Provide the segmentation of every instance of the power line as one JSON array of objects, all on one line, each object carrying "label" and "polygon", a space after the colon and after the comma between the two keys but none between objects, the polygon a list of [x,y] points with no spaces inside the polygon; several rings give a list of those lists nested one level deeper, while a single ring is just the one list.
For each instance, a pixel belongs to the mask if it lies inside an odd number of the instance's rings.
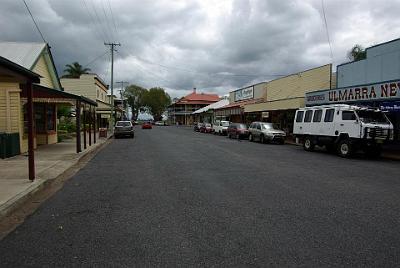
[{"label": "power line", "polygon": [[115,37],[113,33],[112,28],[109,23],[109,20],[104,7],[104,1],[102,0],[101,3],[101,5],[105,19],[106,27],[110,34],[112,38],[112,40],[115,40]]},{"label": "power line", "polygon": [[114,17],[110,2],[111,1],[107,0],[109,8],[111,15],[112,20],[114,27],[117,37],[118,37],[118,33]]},{"label": "power line", "polygon": [[33,16],[26,2],[24,1],[26,0],[23,0],[24,5],[25,4],[27,11],[28,11],[33,22],[36,27],[36,28],[38,31],[44,43],[47,43],[41,31],[40,30],[40,29]]},{"label": "power line", "polygon": [[106,52],[98,56],[82,67],[86,67],[93,63],[99,59],[103,57],[104,57],[104,55],[108,54],[108,51],[106,51]]},{"label": "power line", "polygon": [[90,23],[94,26],[94,29],[96,33],[100,38],[101,40],[102,38],[105,43],[106,39],[104,33],[95,26],[97,25],[95,20],[93,16],[92,17],[92,13],[89,10],[88,6],[85,0],[83,0],[84,5],[88,14],[90,19]]},{"label": "power line", "polygon": [[94,12],[98,22],[105,35],[108,40],[111,40],[108,35],[107,32],[108,31],[103,29],[105,28],[103,27],[100,19],[95,6],[93,3],[92,1],[92,3]]},{"label": "power line", "polygon": [[330,49],[331,60],[333,61],[333,55],[332,48],[330,40],[329,32],[327,22],[325,11],[324,2],[325,1],[321,0],[321,2],[323,14],[325,25],[326,32],[329,45]]}]

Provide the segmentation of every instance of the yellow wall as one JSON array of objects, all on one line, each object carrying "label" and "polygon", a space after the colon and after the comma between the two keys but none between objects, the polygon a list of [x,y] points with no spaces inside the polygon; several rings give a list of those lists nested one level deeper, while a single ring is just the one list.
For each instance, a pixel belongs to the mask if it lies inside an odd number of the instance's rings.
[{"label": "yellow wall", "polygon": [[34,72],[42,76],[40,79],[40,85],[51,88],[55,88],[49,70],[43,55],[41,55],[37,62],[32,70]]},{"label": "yellow wall", "polygon": [[332,81],[331,64],[322,66],[301,72],[271,81],[267,83],[266,98],[266,102],[257,104],[245,105],[245,112],[265,111],[272,110],[296,109],[304,106],[304,101],[305,93],[307,92],[330,88]]},{"label": "yellow wall", "polygon": [[267,89],[267,101],[271,101],[291,98],[300,97],[305,97],[305,93],[308,92],[317,90],[330,88],[331,76],[331,64],[305,71],[282,78],[278,79],[268,82]]},{"label": "yellow wall", "polygon": [[83,74],[78,78],[61,78],[60,80],[63,87],[65,91],[77,95],[81,95],[86,97],[94,101],[98,100],[104,102],[108,102],[107,93],[107,86],[105,85],[97,79],[95,74]]}]

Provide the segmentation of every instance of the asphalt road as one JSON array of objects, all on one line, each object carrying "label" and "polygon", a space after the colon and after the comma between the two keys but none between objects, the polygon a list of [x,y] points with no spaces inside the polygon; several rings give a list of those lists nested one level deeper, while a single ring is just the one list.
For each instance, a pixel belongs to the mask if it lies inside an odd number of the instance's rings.
[{"label": "asphalt road", "polygon": [[135,139],[116,139],[94,158],[66,184],[64,188],[48,200],[19,227],[0,242],[0,267],[89,266],[125,267],[230,266],[303,266],[307,267],[348,266],[395,267],[400,265],[400,163],[386,160],[344,159],[327,153],[303,151],[301,147],[290,145],[265,145],[194,132],[190,129],[171,126],[145,130],[137,129]]}]

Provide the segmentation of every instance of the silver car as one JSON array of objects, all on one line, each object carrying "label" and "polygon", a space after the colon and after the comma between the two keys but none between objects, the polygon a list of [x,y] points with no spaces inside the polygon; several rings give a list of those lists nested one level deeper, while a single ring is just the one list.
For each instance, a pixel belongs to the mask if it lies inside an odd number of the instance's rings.
[{"label": "silver car", "polygon": [[133,126],[131,122],[132,121],[117,121],[115,125],[114,132],[114,138],[117,138],[123,136],[128,136],[132,138],[134,138],[134,133]]},{"label": "silver car", "polygon": [[261,143],[272,142],[276,142],[280,144],[284,144],[284,139],[285,141],[286,134],[284,131],[280,130],[276,124],[263,122],[253,122],[250,126],[248,130],[249,130],[249,141],[253,141],[257,140],[261,142]]}]

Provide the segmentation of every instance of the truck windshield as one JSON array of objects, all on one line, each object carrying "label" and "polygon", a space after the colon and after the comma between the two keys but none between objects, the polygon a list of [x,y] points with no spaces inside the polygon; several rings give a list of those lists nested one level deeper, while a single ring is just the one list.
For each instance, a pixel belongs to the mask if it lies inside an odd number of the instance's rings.
[{"label": "truck windshield", "polygon": [[365,123],[383,123],[388,124],[389,122],[386,117],[381,111],[365,110],[358,110],[360,111],[356,111],[361,121]]}]

